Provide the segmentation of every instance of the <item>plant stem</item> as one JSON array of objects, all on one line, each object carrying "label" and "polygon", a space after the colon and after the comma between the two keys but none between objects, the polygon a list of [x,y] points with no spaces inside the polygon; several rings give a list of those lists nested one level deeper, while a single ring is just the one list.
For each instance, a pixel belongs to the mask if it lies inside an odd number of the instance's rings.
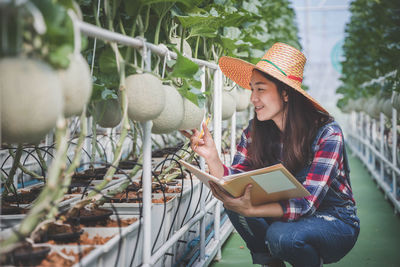
[{"label": "plant stem", "polygon": [[18,242],[20,238],[28,236],[37,225],[45,216],[48,211],[52,209],[53,202],[58,193],[61,188],[60,178],[62,169],[65,168],[65,164],[67,157],[68,140],[66,131],[67,127],[64,117],[60,117],[57,121],[56,136],[56,153],[53,161],[49,168],[48,179],[45,187],[35,201],[33,206],[27,215],[21,223],[17,232],[13,231],[11,235],[0,243],[0,253],[6,253],[12,248],[14,243]]},{"label": "plant stem", "polygon": [[97,193],[104,189],[107,184],[111,181],[116,169],[116,168],[112,166],[118,166],[122,155],[122,149],[124,141],[127,135],[130,128],[129,121],[127,113],[128,107],[128,101],[126,93],[125,80],[125,62],[122,57],[115,43],[110,43],[115,53],[119,68],[120,80],[120,86],[119,88],[121,97],[122,113],[122,127],[120,137],[116,146],[114,153],[114,157],[110,167],[107,171],[104,177],[102,182],[96,186],[94,190],[89,193],[88,197],[83,200],[78,202],[74,207],[69,210],[67,217],[75,214],[79,210],[92,201],[92,204],[102,198],[102,193]]},{"label": "plant stem", "polygon": [[195,49],[194,58],[197,58],[198,56],[198,51],[200,39],[200,35],[198,35],[196,40],[196,44]]},{"label": "plant stem", "polygon": [[92,133],[91,146],[92,146],[91,151],[91,162],[90,167],[93,167],[93,163],[95,162],[96,152],[97,134],[96,124],[96,120],[94,119],[92,119],[92,130],[91,128]]},{"label": "plant stem", "polygon": [[81,130],[74,152],[74,157],[71,163],[64,174],[64,178],[63,178],[61,190],[59,190],[54,201],[55,204],[52,209],[47,215],[47,219],[50,219],[54,217],[58,211],[58,207],[57,205],[62,199],[66,192],[67,192],[72,179],[73,174],[75,170],[79,165],[81,159],[82,151],[86,135],[87,135],[87,124],[86,109],[86,105],[80,117],[80,126]]},{"label": "plant stem", "polygon": [[45,160],[44,159],[44,158],[38,146],[35,145],[35,151],[39,159],[41,165],[44,172],[45,173],[46,173],[48,168]]},{"label": "plant stem", "polygon": [[[29,175],[34,178],[39,179],[43,179],[45,178],[41,176],[34,172],[29,170],[24,166],[22,165],[20,161],[18,161],[17,164],[18,164],[18,168],[20,168],[25,174]],[[11,156],[15,159],[16,155],[10,150],[9,152]]]},{"label": "plant stem", "polygon": [[13,182],[14,184],[14,178],[18,165],[20,165],[20,161],[22,154],[22,146],[23,145],[19,144],[18,145],[15,156],[13,156],[11,148],[9,151],[12,156],[14,160],[10,171],[6,181],[5,186],[4,194],[7,195],[8,193],[12,193],[16,194],[17,193],[14,189]]}]

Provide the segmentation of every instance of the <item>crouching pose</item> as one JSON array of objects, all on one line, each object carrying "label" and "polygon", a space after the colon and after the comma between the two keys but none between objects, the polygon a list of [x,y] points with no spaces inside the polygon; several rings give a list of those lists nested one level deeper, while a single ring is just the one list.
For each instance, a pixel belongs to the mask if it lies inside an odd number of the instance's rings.
[{"label": "crouching pose", "polygon": [[215,183],[211,185],[213,195],[223,202],[230,220],[249,248],[254,263],[269,266],[284,266],[284,260],[297,267],[303,266],[312,267],[338,261],[353,248],[359,233],[359,221],[350,183],[349,170],[344,143],[343,134],[340,127],[323,107],[301,88],[303,72],[306,59],[300,51],[284,43],[276,43],[269,49],[261,60],[255,65],[236,58],[222,57],[219,61],[220,68],[226,76],[242,87],[252,91],[251,98],[255,113],[247,128],[244,130],[231,167],[223,165],[218,155],[215,144],[207,127],[203,124],[205,135],[201,138],[198,130],[183,133],[191,139],[192,149],[206,160],[211,174],[218,177],[265,167],[281,162],[309,192],[310,196],[254,206],[250,201],[251,185],[247,187],[245,193],[240,198],[233,198],[220,189]]}]

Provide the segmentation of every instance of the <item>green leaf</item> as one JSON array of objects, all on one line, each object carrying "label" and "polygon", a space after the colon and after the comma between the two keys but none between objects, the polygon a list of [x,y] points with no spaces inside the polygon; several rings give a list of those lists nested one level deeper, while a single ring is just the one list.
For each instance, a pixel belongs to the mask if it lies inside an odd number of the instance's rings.
[{"label": "green leaf", "polygon": [[118,97],[114,90],[109,90],[111,89],[104,88],[104,89],[101,94],[102,99],[106,100],[107,99],[117,99]]},{"label": "green leaf", "polygon": [[178,56],[176,62],[176,63],[173,68],[173,72],[169,75],[172,77],[179,78],[191,78],[196,74],[199,69],[198,65],[182,55],[175,47],[174,50],[177,54]]},{"label": "green leaf", "polygon": [[100,71],[103,73],[113,74],[117,74],[117,65],[114,51],[111,48],[107,47],[106,49],[102,51],[99,57],[99,63]]},{"label": "green leaf", "polygon": [[66,68],[68,67],[70,62],[69,57],[69,56],[73,51],[73,47],[70,45],[66,44],[66,45],[59,46],[59,47],[50,53],[49,54],[49,59],[52,65],[57,66],[62,68]]}]

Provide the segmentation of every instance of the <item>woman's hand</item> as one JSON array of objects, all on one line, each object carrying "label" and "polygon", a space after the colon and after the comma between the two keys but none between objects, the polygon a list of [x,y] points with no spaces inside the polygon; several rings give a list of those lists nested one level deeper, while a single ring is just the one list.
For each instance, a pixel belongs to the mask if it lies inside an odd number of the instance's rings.
[{"label": "woman's hand", "polygon": [[252,217],[252,212],[254,207],[251,202],[250,195],[250,194],[252,186],[250,183],[246,188],[244,193],[241,197],[235,198],[232,197],[219,187],[216,183],[209,181],[210,187],[212,192],[215,197],[224,203],[225,208],[240,214],[246,217]]},{"label": "woman's hand", "polygon": [[193,129],[191,133],[187,131],[180,131],[182,134],[190,139],[191,145],[192,150],[201,156],[204,157],[207,162],[210,162],[216,160],[214,159],[219,159],[217,150],[214,142],[210,132],[204,122],[203,121],[202,127],[203,125],[204,136],[200,138],[200,133],[197,129]]}]

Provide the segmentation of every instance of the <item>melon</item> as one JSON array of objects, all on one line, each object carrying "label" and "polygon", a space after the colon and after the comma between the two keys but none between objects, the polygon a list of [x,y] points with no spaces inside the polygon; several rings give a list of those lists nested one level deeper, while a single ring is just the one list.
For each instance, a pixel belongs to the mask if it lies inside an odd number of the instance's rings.
[{"label": "melon", "polygon": [[182,122],[180,126],[179,125],[179,130],[189,130],[197,128],[199,128],[204,117],[205,112],[205,108],[200,108],[189,100],[183,97],[184,114]]},{"label": "melon", "polygon": [[399,113],[400,111],[400,93],[398,92],[397,91],[394,95],[393,100],[393,106]]},{"label": "melon", "polygon": [[173,131],[178,130],[183,121],[184,113],[184,106],[182,97],[178,91],[174,87],[167,85],[163,85],[165,92],[165,103],[164,108],[160,115],[155,119],[153,120],[152,133],[159,134],[169,133]]},{"label": "melon", "polygon": [[113,128],[120,124],[122,118],[122,114],[119,100],[117,99],[108,99],[106,100],[101,100],[95,103],[95,116],[97,124],[104,128]]},{"label": "melon", "polygon": [[382,111],[387,117],[391,118],[392,116],[392,111],[393,107],[392,106],[391,99],[386,99],[384,102],[383,106]]},{"label": "melon", "polygon": [[92,91],[92,80],[88,64],[81,54],[73,54],[70,58],[70,64],[67,69],[58,71],[62,86],[64,98],[64,113],[65,117],[68,117],[81,114],[85,105],[90,99]]},{"label": "melon", "polygon": [[180,48],[181,46],[181,38],[179,37],[172,37],[171,39],[171,43],[176,45],[176,48],[182,53],[186,56],[191,58],[192,56],[192,50],[189,44],[186,40],[183,40],[183,53]]},{"label": "melon", "polygon": [[131,75],[126,78],[126,92],[128,100],[128,115],[131,120],[142,122],[152,120],[156,118],[160,115],[164,108],[165,102],[165,91],[163,87],[160,79],[153,75],[149,73],[144,73],[142,74],[135,74]]},{"label": "melon", "polygon": [[243,111],[247,109],[250,103],[251,92],[250,90],[238,88],[236,92],[236,111],[239,112]]},{"label": "melon", "polygon": [[41,141],[50,130],[56,126],[57,118],[63,113],[63,100],[62,85],[57,73],[47,64],[38,60],[19,57],[13,58],[4,58],[0,60],[0,98],[1,131],[2,141],[9,143],[35,143]]},{"label": "melon", "polygon": [[223,90],[222,95],[222,120],[226,120],[230,119],[236,110],[236,98],[234,90],[229,91]]},{"label": "melon", "polygon": [[379,98],[378,100],[377,96],[372,96],[368,101],[368,108],[367,106],[368,113],[371,117],[376,119],[379,118],[380,111],[378,105]]}]

